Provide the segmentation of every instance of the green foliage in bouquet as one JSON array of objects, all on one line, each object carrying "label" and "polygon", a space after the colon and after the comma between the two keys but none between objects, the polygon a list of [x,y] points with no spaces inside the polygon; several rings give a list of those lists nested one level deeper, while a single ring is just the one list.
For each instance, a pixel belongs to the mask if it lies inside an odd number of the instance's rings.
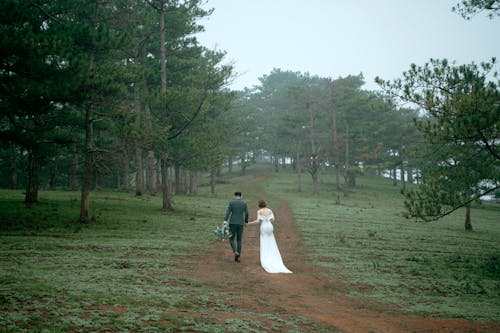
[{"label": "green foliage in bouquet", "polygon": [[228,238],[232,235],[227,225],[222,225],[224,226],[217,226],[215,230],[214,231],[215,236],[221,240],[224,240]]}]

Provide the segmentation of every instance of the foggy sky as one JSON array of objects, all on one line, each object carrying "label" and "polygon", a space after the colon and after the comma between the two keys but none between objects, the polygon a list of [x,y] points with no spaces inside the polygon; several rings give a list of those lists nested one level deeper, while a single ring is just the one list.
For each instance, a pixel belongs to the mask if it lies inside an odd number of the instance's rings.
[{"label": "foggy sky", "polygon": [[346,75],[363,73],[366,83],[364,89],[379,89],[373,81],[376,76],[386,79],[399,78],[412,64],[423,65],[431,58],[446,58],[459,64],[487,61],[494,57],[500,60],[500,16],[489,20],[485,13],[479,13],[470,20],[466,20],[450,10],[460,0],[208,0],[205,8],[214,8],[214,13],[208,18],[201,21],[206,31],[197,36],[201,43],[209,48],[227,51],[225,63],[234,63],[238,75],[230,87],[238,90],[260,84],[258,78],[277,68],[333,78]]}]

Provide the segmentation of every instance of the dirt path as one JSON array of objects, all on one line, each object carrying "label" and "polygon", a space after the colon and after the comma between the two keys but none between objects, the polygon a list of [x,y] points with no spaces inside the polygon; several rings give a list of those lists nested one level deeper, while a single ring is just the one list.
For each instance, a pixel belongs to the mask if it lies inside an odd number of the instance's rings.
[{"label": "dirt path", "polygon": [[[278,223],[275,234],[286,266],[294,272],[293,274],[268,274],[261,268],[259,260],[259,225],[249,226],[245,229],[241,263],[235,263],[228,241],[216,241],[206,254],[201,257],[194,273],[197,278],[220,287],[230,285],[233,289],[242,291],[232,304],[233,308],[250,310],[269,306],[269,313],[290,313],[309,318],[325,326],[339,329],[344,332],[461,332],[500,332],[500,323],[480,323],[467,321],[416,317],[403,314],[397,309],[365,299],[346,296],[343,282],[326,274],[322,268],[309,261],[305,246],[294,225],[295,221],[291,210],[284,202],[280,202],[278,207],[275,211]],[[250,207],[251,211],[256,210]]]}]

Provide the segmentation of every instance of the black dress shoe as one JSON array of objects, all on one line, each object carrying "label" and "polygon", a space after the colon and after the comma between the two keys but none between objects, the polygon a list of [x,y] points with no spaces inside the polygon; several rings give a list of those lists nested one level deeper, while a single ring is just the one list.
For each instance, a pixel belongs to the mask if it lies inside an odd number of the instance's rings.
[{"label": "black dress shoe", "polygon": [[235,260],[234,258],[235,262],[240,262],[239,256],[240,258],[239,254],[235,254]]}]

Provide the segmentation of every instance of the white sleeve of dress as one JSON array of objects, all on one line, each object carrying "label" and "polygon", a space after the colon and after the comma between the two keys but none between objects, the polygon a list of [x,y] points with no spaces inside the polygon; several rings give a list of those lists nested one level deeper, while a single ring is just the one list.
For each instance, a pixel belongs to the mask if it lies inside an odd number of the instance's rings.
[{"label": "white sleeve of dress", "polygon": [[261,221],[263,220],[263,216],[260,214],[258,214],[257,217],[258,220]]},{"label": "white sleeve of dress", "polygon": [[269,220],[273,220],[273,222],[275,218],[273,213],[271,213],[269,217]]}]

